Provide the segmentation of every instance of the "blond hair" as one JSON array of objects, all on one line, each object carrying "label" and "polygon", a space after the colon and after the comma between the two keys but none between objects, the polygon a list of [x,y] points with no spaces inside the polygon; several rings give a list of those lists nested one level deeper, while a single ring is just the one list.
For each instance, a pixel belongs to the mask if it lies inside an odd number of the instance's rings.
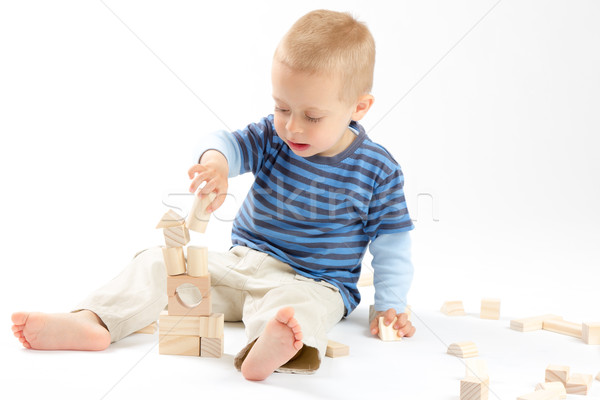
[{"label": "blond hair", "polygon": [[375,58],[375,45],[373,37],[365,24],[358,21],[348,13],[325,10],[315,10],[301,17],[289,30],[282,39],[275,52],[274,59],[294,70],[309,73],[319,73],[336,74],[341,80],[340,100],[349,103],[356,101],[361,95],[370,93],[373,83],[373,77]]}]

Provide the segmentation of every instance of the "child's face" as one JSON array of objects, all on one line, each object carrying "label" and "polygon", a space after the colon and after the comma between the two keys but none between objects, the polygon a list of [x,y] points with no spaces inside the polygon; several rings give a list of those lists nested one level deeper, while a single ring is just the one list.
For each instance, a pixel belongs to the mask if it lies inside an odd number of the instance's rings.
[{"label": "child's face", "polygon": [[310,74],[296,71],[275,60],[272,69],[273,96],[275,103],[274,124],[278,135],[298,156],[309,157],[314,155],[333,156],[340,153],[348,147],[355,137],[354,133],[348,129],[349,122],[362,116],[356,115],[356,104],[346,104],[339,99],[340,83],[327,74]]}]

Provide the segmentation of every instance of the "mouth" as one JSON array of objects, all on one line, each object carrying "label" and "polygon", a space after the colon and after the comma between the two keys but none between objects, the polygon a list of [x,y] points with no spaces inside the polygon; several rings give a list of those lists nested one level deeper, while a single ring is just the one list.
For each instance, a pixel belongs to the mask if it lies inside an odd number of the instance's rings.
[{"label": "mouth", "polygon": [[295,151],[302,151],[307,149],[311,146],[308,144],[297,143],[290,141],[288,141],[288,144],[291,149]]}]

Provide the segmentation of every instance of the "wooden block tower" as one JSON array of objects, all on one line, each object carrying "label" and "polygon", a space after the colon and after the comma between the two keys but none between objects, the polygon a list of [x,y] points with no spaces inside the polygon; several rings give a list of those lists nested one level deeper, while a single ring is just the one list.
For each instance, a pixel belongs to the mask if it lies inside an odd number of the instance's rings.
[{"label": "wooden block tower", "polygon": [[[223,336],[224,314],[212,313],[211,302],[211,283],[208,268],[208,252],[206,247],[187,246],[187,261],[183,249],[190,240],[189,229],[202,233],[205,231],[209,216],[205,211],[214,198],[214,194],[200,198],[196,197],[190,216],[187,221],[171,210],[164,214],[157,227],[163,229],[166,246],[162,248],[166,267],[168,304],[167,310],[162,313],[159,320],[159,354],[184,355],[206,357],[221,357],[223,353]],[[197,289],[195,296],[199,292],[201,298],[192,303],[185,293]]]}]

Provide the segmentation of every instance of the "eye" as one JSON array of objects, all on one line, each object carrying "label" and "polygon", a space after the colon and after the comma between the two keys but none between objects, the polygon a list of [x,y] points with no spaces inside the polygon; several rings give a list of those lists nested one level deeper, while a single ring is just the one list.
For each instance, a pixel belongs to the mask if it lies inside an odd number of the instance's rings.
[{"label": "eye", "polygon": [[276,106],[275,106],[274,110],[275,112],[279,112],[284,113],[289,111],[289,110]]},{"label": "eye", "polygon": [[317,123],[322,119],[320,118],[313,118],[306,115],[305,116],[306,120],[312,123]]}]

